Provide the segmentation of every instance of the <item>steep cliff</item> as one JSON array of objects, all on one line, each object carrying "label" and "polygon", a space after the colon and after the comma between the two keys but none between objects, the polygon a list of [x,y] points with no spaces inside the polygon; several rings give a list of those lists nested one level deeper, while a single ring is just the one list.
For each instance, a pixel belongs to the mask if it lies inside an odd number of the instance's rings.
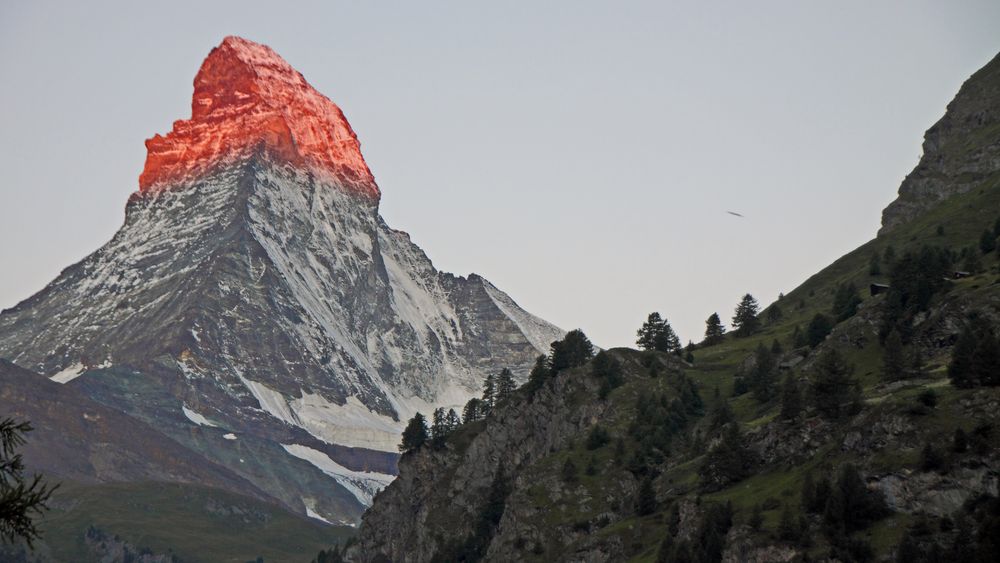
[{"label": "steep cliff", "polygon": [[925,133],[922,156],[916,167],[901,183],[898,198],[883,210],[882,225],[879,234],[886,233],[955,195],[967,192],[990,180],[995,180],[1000,172],[1000,82],[1000,54],[968,79],[948,106],[944,116]]}]

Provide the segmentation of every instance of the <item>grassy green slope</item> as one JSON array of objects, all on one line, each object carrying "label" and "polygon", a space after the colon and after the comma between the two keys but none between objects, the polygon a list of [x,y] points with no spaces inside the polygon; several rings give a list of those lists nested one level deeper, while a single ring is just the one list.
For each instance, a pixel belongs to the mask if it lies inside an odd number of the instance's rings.
[{"label": "grassy green slope", "polygon": [[307,561],[319,551],[352,535],[354,529],[329,526],[292,514],[277,506],[214,489],[190,485],[158,483],[136,483],[101,485],[83,485],[65,482],[52,501],[53,508],[41,522],[45,543],[56,561],[97,561],[84,542],[85,531],[92,525],[110,536],[116,535],[137,549],[148,548],[155,553],[176,555],[183,562],[246,562],[261,557],[266,561]]},{"label": "grassy green slope", "polygon": [[[897,256],[926,244],[959,251],[966,247],[974,247],[977,253],[980,234],[1000,217],[1000,178],[993,178],[969,193],[951,198],[924,215],[850,252],[807,280],[777,303],[784,313],[782,319],[750,337],[739,339],[728,336],[722,344],[697,350],[695,365],[687,373],[701,384],[707,407],[711,409],[720,401],[728,401],[742,427],[750,428],[773,419],[780,408],[777,401],[760,405],[748,394],[732,398],[733,375],[739,365],[760,343],[768,347],[776,338],[788,350],[791,346],[791,335],[797,325],[803,330],[816,313],[830,314],[834,292],[840,283],[855,282],[866,301],[870,299],[867,289],[868,283],[887,283],[886,266],[882,265],[883,275],[871,275],[869,271],[872,254],[883,254],[887,247],[894,246]],[[906,413],[915,403],[916,395],[925,388],[933,388],[939,396],[939,406],[928,416],[910,418],[931,443],[947,443],[958,426],[968,428],[972,422],[961,418],[958,405],[974,391],[956,389],[948,384],[946,370],[950,349],[927,359],[930,381],[888,392],[880,386],[882,348],[876,340],[858,348],[854,346],[838,346],[855,367],[855,374],[862,382],[867,408],[888,413],[895,412]],[[730,502],[745,516],[755,504],[779,503],[797,506],[805,473],[830,471],[841,463],[856,460],[834,447],[829,447],[806,463],[764,471],[728,489],[704,496],[705,501]],[[946,299],[962,299],[982,303],[1000,298],[997,257],[996,253],[982,257],[984,273],[951,283]],[[864,534],[879,554],[885,554],[898,543],[901,534],[912,517],[897,513],[886,519]],[[871,461],[871,470],[906,470],[916,466],[920,454],[915,449],[882,453]],[[669,470],[667,479],[691,483],[696,459]],[[781,508],[764,511],[765,530],[775,531]],[[654,559],[655,545],[649,545],[636,560],[645,561]],[[717,387],[721,391],[718,399],[712,392]],[[822,552],[822,546],[816,546],[814,555]],[[661,529],[651,537],[663,537]]]}]

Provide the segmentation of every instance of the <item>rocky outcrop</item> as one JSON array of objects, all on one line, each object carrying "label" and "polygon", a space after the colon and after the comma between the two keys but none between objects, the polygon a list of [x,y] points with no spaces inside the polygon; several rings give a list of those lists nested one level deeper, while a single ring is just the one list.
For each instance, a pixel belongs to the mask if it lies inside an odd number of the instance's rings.
[{"label": "rocky outcrop", "polygon": [[[450,542],[460,541],[471,534],[487,492],[498,475],[510,481],[512,490],[495,538],[490,548],[488,559],[496,561],[515,560],[514,545],[518,538],[530,539],[536,531],[523,529],[528,521],[515,499],[534,483],[524,480],[525,471],[548,454],[563,448],[594,420],[601,418],[606,404],[597,402],[578,407],[568,404],[565,398],[575,393],[597,394],[596,381],[575,373],[562,373],[531,398],[520,395],[483,421],[462,427],[462,434],[442,449],[425,447],[405,455],[400,459],[400,477],[379,494],[377,501],[365,515],[356,546],[349,554],[352,561],[374,561],[382,554],[397,562],[427,562]],[[554,478],[552,485],[562,488]]]},{"label": "rocky outcrop", "polygon": [[977,464],[973,467],[962,467],[952,468],[945,473],[904,471],[881,476],[874,478],[874,487],[882,493],[889,508],[896,512],[930,514],[936,516],[950,516],[962,508],[966,501],[976,498],[981,495],[998,496],[998,483],[1000,483],[1000,472],[987,466]]},{"label": "rocky outcrop", "polygon": [[800,550],[791,546],[759,541],[759,536],[746,526],[734,526],[727,535],[726,542],[726,547],[722,555],[722,563],[782,563],[794,561],[800,556]]},{"label": "rocky outcrop", "polygon": [[916,168],[905,178],[900,187],[898,198],[883,211],[880,235],[888,232],[952,196],[970,191],[1000,173],[1000,54],[968,79],[948,107],[944,116],[926,132],[923,147],[923,154]]},{"label": "rocky outcrop", "polygon": [[[532,394],[524,390],[484,420],[465,425],[440,448],[426,446],[404,455],[400,461],[400,477],[382,492],[365,515],[356,542],[347,551],[348,560],[360,562],[380,561],[385,557],[394,562],[425,562],[454,553],[447,551],[473,535],[490,491],[499,476],[508,486],[503,512],[483,557],[485,561],[515,561],[527,558],[551,561],[595,562],[623,560],[629,552],[629,534],[643,534],[638,526],[617,534],[604,533],[635,513],[631,502],[639,487],[639,479],[624,467],[625,459],[606,460],[599,470],[601,486],[598,490],[563,476],[563,456],[581,449],[594,425],[617,425],[630,418],[634,399],[619,402],[597,399],[600,383],[588,366],[561,372]],[[608,351],[625,365],[625,379],[648,378],[651,370],[661,373],[657,382],[669,388],[682,379],[680,359],[669,355],[645,356],[633,351],[617,349]],[[697,525],[699,509],[694,503],[680,500],[682,533],[690,534]],[[674,486],[664,480],[655,482],[656,495],[666,498]]]}]

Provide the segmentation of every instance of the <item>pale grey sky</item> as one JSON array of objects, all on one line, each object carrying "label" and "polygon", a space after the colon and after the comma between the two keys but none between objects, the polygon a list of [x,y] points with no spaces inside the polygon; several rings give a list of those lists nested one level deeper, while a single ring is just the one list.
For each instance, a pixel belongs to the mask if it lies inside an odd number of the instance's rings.
[{"label": "pale grey sky", "polygon": [[726,322],[741,295],[749,291],[766,303],[875,234],[882,210],[919,157],[922,132],[939,118],[962,82],[1000,50],[1000,3],[993,1],[906,1],[472,2],[77,2],[0,1],[0,307],[8,307],[40,289],[60,271],[105,243],[122,223],[124,206],[144,163],[144,140],[190,114],[191,82],[204,56],[229,33],[270,45],[345,111],[383,193],[382,213],[392,226],[408,231],[441,270],[485,275],[529,310],[567,329],[581,327],[601,346],[632,344],[635,330],[651,310],[663,312],[684,339],[700,339],[706,316],[717,310]]}]

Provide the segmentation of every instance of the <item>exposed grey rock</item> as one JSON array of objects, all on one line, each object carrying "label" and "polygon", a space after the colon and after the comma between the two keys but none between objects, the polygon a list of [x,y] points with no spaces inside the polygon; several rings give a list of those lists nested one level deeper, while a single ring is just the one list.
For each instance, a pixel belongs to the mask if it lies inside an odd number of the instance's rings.
[{"label": "exposed grey rock", "polygon": [[1000,472],[985,466],[972,468],[960,467],[951,469],[946,473],[904,471],[878,477],[875,481],[877,489],[882,492],[888,506],[895,511],[909,513],[925,513],[937,516],[948,516],[959,510],[968,499],[984,494],[997,497]]},{"label": "exposed grey rock", "polygon": [[[356,545],[349,550],[348,559],[354,561],[372,561],[381,553],[398,562],[426,562],[449,542],[460,541],[471,533],[484,498],[499,470],[511,479],[511,489],[502,518],[486,555],[486,561],[517,561],[522,550],[531,551],[536,544],[551,540],[553,531],[532,528],[533,504],[529,499],[531,488],[537,485],[546,491],[550,499],[571,501],[587,511],[592,501],[583,487],[563,483],[556,474],[545,473],[540,482],[531,467],[551,453],[564,448],[585,429],[602,418],[609,403],[602,401],[586,401],[574,404],[570,399],[573,395],[596,397],[598,381],[575,372],[564,372],[536,392],[532,399],[520,395],[484,421],[462,429],[471,434],[467,447],[457,452],[451,445],[443,450],[425,447],[405,455],[400,459],[400,477],[385,489],[364,517]],[[558,530],[558,536],[573,550],[545,555],[561,561],[603,561],[620,559],[621,547],[613,542],[589,542],[590,534],[585,531],[566,528]],[[630,498],[637,485],[633,478],[622,482],[617,498]],[[616,521],[621,515],[604,513],[603,525]],[[599,515],[588,524],[595,529],[601,527],[603,519]]]},{"label": "exposed grey rock", "polygon": [[755,534],[749,527],[739,525],[731,528],[727,535],[726,542],[726,547],[722,555],[722,563],[780,563],[792,561],[800,554],[799,550],[789,546],[777,544],[763,543],[755,539]]},{"label": "exposed grey rock", "polygon": [[[952,196],[970,191],[1000,171],[1000,62],[999,55],[965,82],[952,102],[948,105],[945,115],[925,133],[922,156],[916,167],[904,180],[899,189],[899,197],[883,210],[881,234],[886,233]],[[969,144],[969,139],[977,139],[973,146]]]}]

